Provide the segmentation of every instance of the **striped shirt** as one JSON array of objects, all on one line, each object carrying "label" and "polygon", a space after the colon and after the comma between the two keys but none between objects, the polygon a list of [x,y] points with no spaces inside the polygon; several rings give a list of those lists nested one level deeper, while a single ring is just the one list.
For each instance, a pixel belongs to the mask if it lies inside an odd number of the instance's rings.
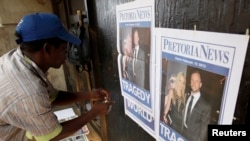
[{"label": "striped shirt", "polygon": [[26,140],[25,133],[27,132],[33,136],[43,136],[51,133],[57,130],[57,134],[61,133],[62,128],[58,121],[56,115],[52,112],[51,102],[50,98],[57,94],[57,92],[47,78],[47,75],[41,71],[37,65],[29,59],[23,55],[19,47],[10,51],[4,55],[0,59],[0,141],[22,141]]}]

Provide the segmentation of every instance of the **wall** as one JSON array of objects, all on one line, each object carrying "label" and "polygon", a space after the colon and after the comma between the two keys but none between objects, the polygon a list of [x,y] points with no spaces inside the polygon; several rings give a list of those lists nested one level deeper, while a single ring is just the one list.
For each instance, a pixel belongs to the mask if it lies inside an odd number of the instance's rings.
[{"label": "wall", "polygon": [[30,13],[39,11],[44,12],[51,12],[52,10],[51,4],[50,2],[44,3],[39,3],[38,1],[34,0],[25,0],[21,1],[17,0],[1,0],[0,3],[0,20],[4,27],[1,27],[0,30],[0,43],[2,47],[1,46],[0,55],[1,55],[11,48],[13,48],[17,47],[16,43],[15,42],[15,38],[14,34],[15,28],[18,22],[19,22],[23,15]]},{"label": "wall", "polygon": [[[17,43],[16,45],[15,40],[16,39],[14,35],[15,29],[16,26],[22,17],[23,16],[29,13],[38,12],[53,12],[52,3],[48,0],[21,0],[23,1],[15,0],[1,0],[0,3],[0,23],[2,23],[3,27],[0,27],[0,55],[4,54],[5,53],[9,50],[17,47]],[[67,89],[64,74],[63,67],[59,68],[61,69],[50,69],[49,72],[49,78],[54,86],[59,89],[65,90]]]},{"label": "wall", "polygon": [[[124,114],[124,104],[120,89],[117,65],[116,33],[116,5],[128,2],[133,0],[88,0],[88,5],[90,26],[93,26],[96,30],[98,34],[97,40],[99,59],[98,58],[99,64],[98,68],[100,68],[98,80],[101,82],[100,86],[102,86],[110,91],[112,95],[112,99],[116,101],[116,102],[113,106],[112,112],[107,116],[108,128],[108,135],[109,141],[151,141],[155,140],[145,132],[134,122]],[[156,8],[155,22],[157,27],[163,27],[183,29],[193,29],[196,24],[197,30],[230,33],[241,34],[245,34],[246,29],[250,27],[250,1],[248,0],[191,0],[155,0]],[[235,119],[233,124],[246,123],[250,120],[246,117],[247,111],[247,104],[249,100],[250,83],[250,52],[249,45],[240,86],[235,114]]]}]

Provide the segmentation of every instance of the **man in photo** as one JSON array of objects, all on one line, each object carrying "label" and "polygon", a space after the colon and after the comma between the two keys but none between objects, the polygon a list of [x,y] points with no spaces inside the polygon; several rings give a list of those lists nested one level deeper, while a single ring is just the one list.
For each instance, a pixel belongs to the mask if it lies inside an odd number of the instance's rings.
[{"label": "man in photo", "polygon": [[145,84],[145,53],[142,46],[139,43],[139,38],[140,40],[138,30],[135,30],[133,36],[134,49],[133,54],[133,82],[139,87],[140,87],[144,88]]},{"label": "man in photo", "polygon": [[190,141],[206,141],[207,139],[207,131],[208,127],[207,127],[210,122],[211,112],[211,107],[210,105],[202,95],[201,91],[200,90],[202,86],[202,82],[201,75],[199,71],[194,71],[191,75],[190,82],[191,92],[187,99],[184,116],[184,120],[183,135]]}]

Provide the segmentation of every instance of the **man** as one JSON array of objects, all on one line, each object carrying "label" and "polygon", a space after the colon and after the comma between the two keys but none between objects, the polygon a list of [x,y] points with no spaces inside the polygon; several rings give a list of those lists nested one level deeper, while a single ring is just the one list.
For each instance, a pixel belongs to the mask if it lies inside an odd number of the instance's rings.
[{"label": "man", "polygon": [[133,63],[133,82],[139,87],[144,88],[145,86],[145,53],[142,46],[140,46],[139,41],[139,35],[138,30],[135,30],[134,33],[133,37],[134,47],[133,60],[134,58]]},{"label": "man", "polygon": [[9,141],[23,141],[29,139],[29,140],[44,141],[57,141],[67,137],[73,134],[98,115],[107,113],[111,102],[99,102],[92,107],[92,109],[75,119],[60,124],[56,116],[52,110],[52,106],[57,105],[64,105],[86,100],[102,100],[106,99],[109,100],[110,95],[105,89],[100,89],[90,92],[68,92],[55,90],[47,78],[47,72],[49,68],[58,68],[65,62],[67,50],[67,42],[75,44],[80,44],[80,40],[74,36],[68,33],[57,16],[53,14],[43,13],[37,13],[24,16],[16,27],[17,43],[21,46],[8,52],[0,58],[0,140]]},{"label": "man", "polygon": [[210,121],[211,109],[211,108],[208,102],[203,98],[201,93],[200,90],[202,86],[201,74],[197,71],[196,71],[191,74],[190,87],[191,85],[191,93],[187,100],[185,109],[184,120],[183,135],[190,141],[203,141],[207,140],[207,127]]}]

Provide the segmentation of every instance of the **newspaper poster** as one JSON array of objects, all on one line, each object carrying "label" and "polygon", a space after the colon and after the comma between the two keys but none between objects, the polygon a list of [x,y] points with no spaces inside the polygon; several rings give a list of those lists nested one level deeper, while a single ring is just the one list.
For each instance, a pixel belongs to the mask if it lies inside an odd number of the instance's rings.
[{"label": "newspaper poster", "polygon": [[155,138],[155,122],[154,118],[155,98],[154,93],[155,83],[152,83],[155,73],[151,69],[153,64],[155,66],[155,49],[152,45],[153,31],[155,26],[154,22],[155,12],[154,0],[150,0],[144,1],[138,0],[116,6],[117,28],[117,43],[118,59],[117,57],[121,91],[122,95],[124,98],[124,102],[125,112],[129,117],[143,128],[147,132]]},{"label": "newspaper poster", "polygon": [[154,73],[150,70],[152,62],[156,62],[155,61],[151,54],[154,54],[154,48],[152,48],[152,36],[154,25],[154,0],[143,1],[143,2],[139,0],[119,5],[118,4],[116,8],[117,22],[117,49],[119,54],[118,57],[118,65],[120,81],[122,96],[126,97],[137,102],[152,113],[154,108],[154,96],[152,95],[153,87],[150,80],[154,77],[153,75]]},{"label": "newspaper poster", "polygon": [[156,90],[158,94],[157,101],[158,105],[157,120],[159,140],[165,141],[172,140],[178,141],[207,140],[207,125],[212,124],[232,124],[233,117],[241,78],[249,37],[246,35],[241,35],[221,33],[198,31],[176,29],[160,28],[155,29],[156,38],[156,42],[155,42],[157,58],[156,59],[157,67],[156,74]]}]

